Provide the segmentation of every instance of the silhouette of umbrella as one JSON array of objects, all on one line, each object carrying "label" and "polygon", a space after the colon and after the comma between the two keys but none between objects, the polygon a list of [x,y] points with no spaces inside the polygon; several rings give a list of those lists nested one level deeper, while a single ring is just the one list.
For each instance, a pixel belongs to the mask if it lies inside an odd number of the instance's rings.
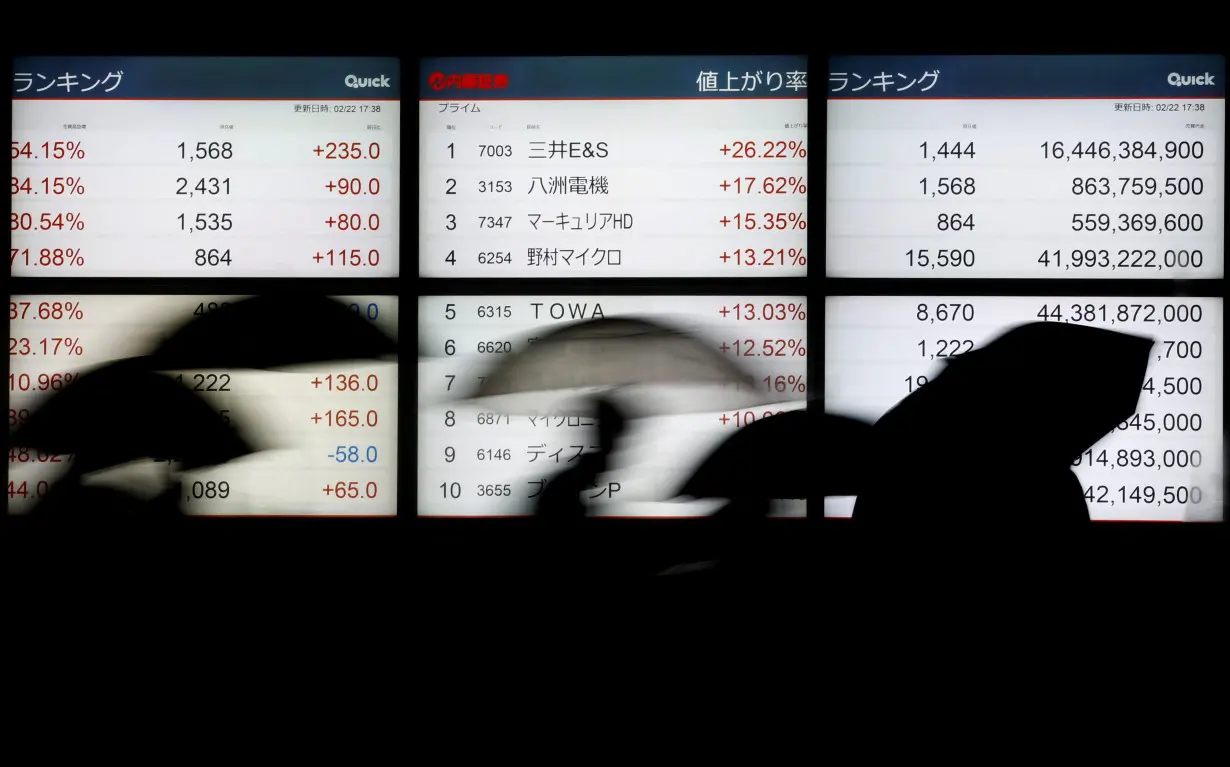
[{"label": "silhouette of umbrella", "polygon": [[125,359],[82,374],[64,388],[48,397],[10,437],[11,444],[51,453],[74,456],[68,471],[72,477],[139,459],[176,460],[187,470],[221,464],[256,451],[207,402],[169,377],[145,369],[141,363]]},{"label": "silhouette of umbrella", "polygon": [[717,447],[684,484],[677,494],[700,498],[728,498],[734,500],[761,500],[807,497],[809,477],[818,468],[813,450],[815,415],[805,408],[763,418],[741,428]]},{"label": "silhouette of umbrella", "polygon": [[[714,397],[690,396],[687,400],[659,401],[662,410],[673,413],[702,411],[763,404],[768,401],[763,393],[757,391],[750,375],[714,348],[684,332],[655,321],[640,318],[620,317],[589,320],[571,324],[546,334],[523,350],[503,357],[468,398],[501,397],[505,412],[517,409],[517,403],[537,402],[536,393],[565,390],[684,385],[713,388]],[[635,409],[642,415],[652,414],[642,404]],[[588,401],[576,404],[588,409]]]},{"label": "silhouette of umbrella", "polygon": [[1153,344],[1152,339],[1087,326],[1055,323],[1033,323],[1014,328],[981,348],[952,359],[941,373],[879,419],[872,430],[866,466],[878,474],[874,483],[868,478],[859,489],[854,519],[907,521],[986,520],[992,512],[1002,519],[1027,519],[1032,521],[1088,519],[1088,511],[1070,463],[1135,412]]},{"label": "silhouette of umbrella", "polygon": [[286,366],[338,360],[372,359],[397,354],[397,344],[372,323],[335,300],[323,296],[267,295],[240,300],[193,318],[166,337],[145,360],[151,369],[166,370],[222,368],[268,369]]}]

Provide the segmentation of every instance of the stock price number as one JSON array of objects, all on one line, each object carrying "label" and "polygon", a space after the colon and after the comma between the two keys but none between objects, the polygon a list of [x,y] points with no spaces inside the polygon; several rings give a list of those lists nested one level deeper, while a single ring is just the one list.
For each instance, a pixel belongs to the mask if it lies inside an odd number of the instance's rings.
[{"label": "stock price number", "polygon": [[227,481],[195,481],[190,486],[185,500],[216,499],[224,499],[229,497],[231,487]]},{"label": "stock price number", "polygon": [[936,228],[941,231],[950,231],[973,230],[975,227],[974,218],[972,214],[963,215],[958,213],[938,214]]},{"label": "stock price number", "polygon": [[230,249],[221,250],[216,249],[196,249],[193,263],[197,266],[207,267],[230,266],[232,262],[231,253]]},{"label": "stock price number", "polygon": [[1159,224],[1158,217],[1153,213],[1141,214],[1118,213],[1116,219],[1112,219],[1112,214],[1077,213],[1072,215],[1072,230],[1078,232],[1116,232],[1120,231],[1131,232],[1198,232],[1203,230],[1203,216],[1199,214],[1165,214]]},{"label": "stock price number", "polygon": [[1106,141],[1074,142],[1066,146],[1062,141],[1041,143],[1042,158],[1069,161],[1073,159],[1110,159],[1114,161],[1119,159],[1130,160],[1155,159],[1159,161],[1179,159],[1202,159],[1204,150],[1203,143],[1199,141],[1166,141],[1159,150],[1157,142],[1127,141],[1114,142]]},{"label": "stock price number", "polygon": [[1203,254],[1201,250],[1165,250],[1159,259],[1157,251],[1152,249],[1125,249],[1114,251],[1103,249],[1075,249],[1065,253],[1058,249],[1044,251],[1036,261],[1044,267],[1061,267],[1066,270],[1073,268],[1108,268],[1112,270],[1123,268],[1163,269],[1168,268],[1200,268],[1203,264]]},{"label": "stock price number", "polygon": [[1158,417],[1151,413],[1142,414],[1138,413],[1116,426],[1117,431],[1140,431],[1156,433],[1181,432],[1199,432],[1202,428],[1202,416],[1198,413],[1165,413]]},{"label": "stock price number", "polygon": [[190,384],[185,384],[183,374],[177,374],[176,381],[183,385],[188,385],[193,391],[202,392],[231,392],[230,385],[231,379],[230,374],[193,374],[189,376]]},{"label": "stock price number", "polygon": [[975,342],[971,340],[948,340],[942,339],[931,341],[921,340],[916,344],[920,350],[920,356],[926,359],[939,359],[953,357],[971,351],[975,348]]},{"label": "stock price number", "polygon": [[209,312],[224,308],[230,305],[229,302],[200,302],[194,310],[193,314],[198,316],[203,315]]},{"label": "stock price number", "polygon": [[921,154],[924,159],[930,158],[934,162],[937,158],[948,159],[975,158],[975,147],[973,142],[966,142],[954,141],[952,142],[943,142],[937,149],[927,142],[920,143]]},{"label": "stock price number", "polygon": [[232,229],[233,223],[230,213],[197,213],[194,219],[189,219],[182,212],[178,217],[181,227],[181,231],[193,232],[198,231],[228,231]]},{"label": "stock price number", "polygon": [[1071,190],[1074,195],[1097,196],[1154,196],[1158,197],[1183,196],[1198,196],[1203,194],[1204,188],[1203,179],[1198,177],[1167,177],[1159,183],[1158,179],[1150,177],[1077,177],[1072,180]]},{"label": "stock price number", "polygon": [[935,251],[924,249],[911,249],[906,252],[909,265],[913,267],[934,269],[949,267],[957,268],[966,267],[973,267],[975,263],[975,252],[971,249],[939,249]]},{"label": "stock price number", "polygon": [[233,158],[233,148],[231,142],[196,142],[195,147],[188,142],[180,142],[178,146],[181,158],[193,161],[197,159],[206,160],[228,160]]},{"label": "stock price number", "polygon": [[943,303],[931,305],[919,303],[916,310],[916,320],[920,322],[927,322],[931,324],[937,322],[974,322],[975,314],[974,305],[965,303]]},{"label": "stock price number", "polygon": [[905,378],[905,382],[907,386],[907,392],[911,393],[929,382],[928,376],[922,375],[913,376],[912,375]]},{"label": "stock price number", "polygon": [[1154,468],[1158,470],[1165,468],[1199,468],[1202,463],[1202,455],[1200,450],[1164,450],[1160,456],[1152,449],[1122,449],[1113,453],[1104,449],[1099,451],[1087,450],[1072,463],[1072,467],[1089,466],[1100,466],[1106,468],[1122,467],[1127,468]]},{"label": "stock price number", "polygon": [[200,178],[194,184],[185,178],[181,177],[176,180],[178,185],[176,194],[192,197],[198,194],[205,196],[230,195],[230,178]]},{"label": "stock price number", "polygon": [[1199,487],[1177,486],[1165,486],[1159,489],[1149,486],[1119,486],[1116,490],[1103,485],[1085,487],[1084,497],[1088,503],[1113,505],[1117,502],[1124,503],[1167,505],[1185,505],[1189,503],[1198,504],[1202,502],[1202,492]]},{"label": "stock price number", "polygon": [[1096,304],[1072,304],[1066,314],[1060,304],[1051,306],[1045,305],[1037,312],[1036,317],[1043,321],[1105,322],[1109,320],[1111,324],[1141,323],[1162,325],[1173,324],[1201,323],[1203,317],[1203,307],[1199,304],[1165,304],[1160,307],[1150,304],[1120,304],[1116,305]]},{"label": "stock price number", "polygon": [[975,179],[971,177],[942,177],[930,180],[926,178],[921,179],[919,183],[922,188],[922,195],[931,197],[942,196],[959,195],[969,196],[975,194],[976,186]]}]

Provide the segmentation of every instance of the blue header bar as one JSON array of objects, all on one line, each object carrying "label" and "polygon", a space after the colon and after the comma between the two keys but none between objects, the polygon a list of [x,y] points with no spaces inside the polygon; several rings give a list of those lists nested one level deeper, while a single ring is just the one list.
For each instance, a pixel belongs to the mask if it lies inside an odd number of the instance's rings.
[{"label": "blue header bar", "polygon": [[275,100],[391,100],[400,99],[400,61],[392,58],[218,57],[21,57],[14,59],[12,94],[13,99],[92,99]]},{"label": "blue header bar", "polygon": [[1201,98],[1225,98],[1225,58],[1221,55],[1032,55],[940,56],[836,56],[829,59],[828,98],[904,99],[943,98],[956,99],[1107,98],[1130,99]]},{"label": "blue header bar", "polygon": [[427,101],[451,100],[686,99],[725,98],[807,98],[807,56],[766,56],[643,56],[451,58],[423,59],[420,66],[420,99]]}]

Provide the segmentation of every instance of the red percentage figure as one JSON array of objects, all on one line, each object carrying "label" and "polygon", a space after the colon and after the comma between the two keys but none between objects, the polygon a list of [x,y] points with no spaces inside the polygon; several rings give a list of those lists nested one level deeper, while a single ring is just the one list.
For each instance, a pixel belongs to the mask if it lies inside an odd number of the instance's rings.
[{"label": "red percentage figure", "polygon": [[803,377],[799,375],[779,375],[777,376],[767,376],[761,380],[766,384],[767,390],[775,392],[782,393],[789,391],[793,393],[806,393],[806,385]]}]

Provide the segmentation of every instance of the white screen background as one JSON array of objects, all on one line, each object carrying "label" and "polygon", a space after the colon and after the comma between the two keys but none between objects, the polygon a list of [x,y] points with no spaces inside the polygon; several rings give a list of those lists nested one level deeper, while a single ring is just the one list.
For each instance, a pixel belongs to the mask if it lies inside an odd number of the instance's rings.
[{"label": "white screen background", "polygon": [[[741,339],[791,339],[806,343],[806,320],[796,317],[787,307],[808,310],[805,299],[794,296],[648,296],[434,296],[419,298],[419,318],[418,509],[421,516],[507,516],[533,513],[530,481],[549,479],[568,464],[539,456],[533,463],[528,447],[546,444],[552,453],[563,447],[562,462],[577,452],[569,447],[593,445],[595,428],[569,425],[563,416],[532,424],[525,415],[510,414],[509,424],[478,424],[478,415],[494,408],[458,399],[466,386],[476,386],[494,357],[476,352],[480,341],[513,339],[515,349],[522,348],[524,339],[570,323],[578,313],[590,318],[599,303],[606,317],[633,315],[664,320],[715,346]],[[612,470],[600,482],[619,482],[621,489],[615,497],[604,496],[591,501],[590,513],[595,516],[682,517],[708,515],[726,503],[720,500],[672,500],[673,495],[712,450],[737,429],[732,412],[720,409],[721,397],[713,391],[688,387],[660,387],[651,394],[658,416],[633,418],[616,448]],[[756,380],[768,376],[773,387],[761,406],[739,409],[756,413],[804,408],[806,392],[798,392],[790,382],[806,378],[806,356],[738,358]],[[739,321],[729,310],[724,318],[720,309],[750,304],[761,317],[767,304],[781,320]],[[512,498],[478,497],[477,485],[511,485]],[[778,501],[773,514],[781,516],[804,516],[804,501]],[[477,460],[478,450],[510,450],[511,461]],[[439,486],[456,482],[463,486],[460,499],[446,499]],[[494,306],[507,307],[510,318],[481,318]],[[552,319],[548,313],[553,303],[569,307],[564,319]],[[716,403],[713,409],[696,412],[695,397]],[[451,358],[443,352],[446,340],[454,340],[456,352]],[[683,414],[671,415],[674,404],[692,406]],[[533,303],[542,304],[542,318],[535,319]],[[456,426],[446,427],[446,414],[452,411]],[[445,460],[448,447],[454,448],[455,461]],[[560,405],[566,403],[568,392],[558,392]],[[539,413],[556,412],[549,403]],[[451,391],[448,376],[455,376]]]},{"label": "white screen background", "polygon": [[[193,499],[181,505],[187,513],[229,515],[316,515],[383,516],[397,513],[397,363],[374,360],[297,366],[280,371],[228,370],[231,392],[198,392],[218,410],[226,409],[243,436],[261,451],[219,466],[179,474],[186,487],[195,482],[226,481],[231,489],[228,499]],[[28,376],[31,386],[38,388],[39,374],[78,373],[114,360],[151,352],[163,334],[191,319],[199,303],[237,301],[238,296],[60,295],[10,297],[10,338],[69,337],[84,351],[82,355],[10,356],[10,376]],[[144,459],[90,475],[91,482],[146,494],[166,477],[166,465]],[[63,463],[16,462],[10,452],[9,482],[27,482],[31,497],[9,498],[9,513],[27,513],[35,503],[33,491],[39,481],[54,482],[68,467]],[[365,313],[375,304],[375,325],[396,340],[398,331],[398,298],[389,296],[336,296],[344,304],[357,304]],[[324,375],[378,375],[377,391],[331,392],[310,383]],[[375,427],[330,428],[326,421],[312,422],[312,415],[338,409],[378,412]],[[342,481],[377,482],[377,497],[338,500],[322,493],[324,486]],[[338,445],[376,446],[377,464],[340,464],[328,457]],[[48,391],[19,391],[9,384],[10,429],[17,410],[34,409]],[[76,306],[85,319],[48,320],[38,318],[40,305]],[[123,429],[127,413],[114,412],[115,429]],[[219,373],[212,371],[184,371],[186,385],[192,383],[191,373]],[[25,314],[26,319],[13,319],[14,312]]]}]

